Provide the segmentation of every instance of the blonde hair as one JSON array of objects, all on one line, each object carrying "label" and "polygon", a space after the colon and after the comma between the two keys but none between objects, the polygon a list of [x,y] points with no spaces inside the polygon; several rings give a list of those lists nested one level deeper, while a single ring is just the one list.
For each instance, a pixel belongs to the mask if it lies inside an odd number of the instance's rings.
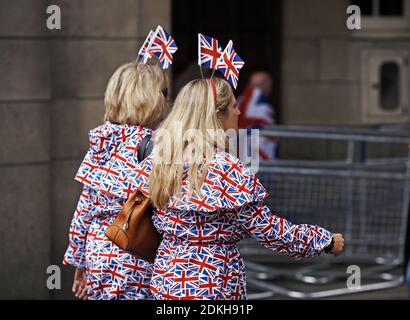
[{"label": "blonde hair", "polygon": [[[203,177],[213,156],[215,147],[215,138],[218,146],[226,147],[224,135],[211,136],[209,132],[223,132],[223,126],[216,114],[225,115],[234,94],[229,83],[222,79],[217,78],[213,80],[215,87],[217,100],[210,81],[202,79],[194,80],[190,82],[182,88],[175,101],[171,112],[160,126],[157,132],[158,136],[163,132],[168,136],[160,142],[157,136],[154,147],[155,157],[160,156],[160,151],[169,156],[170,162],[159,162],[154,160],[153,168],[149,178],[150,186],[150,197],[155,207],[165,208],[171,196],[178,195],[182,186],[184,167],[184,162],[177,159],[189,159],[189,173],[190,189],[199,192]],[[205,154],[201,152],[192,154],[187,142],[179,135],[187,133],[191,129],[195,129],[196,136],[209,152]],[[179,130],[180,134],[175,133]]]},{"label": "blonde hair", "polygon": [[118,68],[111,77],[106,89],[104,102],[106,110],[104,120],[115,123],[125,123],[133,125],[142,125],[154,129],[162,119],[167,109],[166,97],[164,95],[163,90],[167,90],[168,86],[168,79],[166,74],[158,65],[142,64],[136,62],[132,62],[123,65]]}]

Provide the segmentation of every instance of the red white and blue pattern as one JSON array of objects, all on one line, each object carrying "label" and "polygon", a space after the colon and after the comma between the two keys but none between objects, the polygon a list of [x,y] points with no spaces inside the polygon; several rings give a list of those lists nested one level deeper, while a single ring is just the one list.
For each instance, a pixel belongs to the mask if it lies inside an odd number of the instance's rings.
[{"label": "red white and blue pattern", "polygon": [[245,90],[239,101],[239,106],[241,113],[239,117],[238,122],[239,127],[244,128],[248,128],[252,126],[256,126],[265,127],[274,124],[273,109],[266,98],[262,94],[261,90],[252,86],[248,86]]},{"label": "red white and blue pattern", "polygon": [[[239,128],[254,129],[263,129],[273,124],[274,124],[274,112],[273,108],[266,98],[262,94],[260,89],[248,86],[238,101],[239,108],[241,112],[238,118],[238,124]],[[259,136],[259,157],[263,160],[274,160],[276,157],[278,140],[275,137]],[[248,154],[250,154],[251,147],[250,143],[251,141],[249,133],[247,137]]]},{"label": "red white and blue pattern", "polygon": [[151,29],[148,35],[138,53],[138,59],[142,64],[146,64],[149,58],[151,58],[151,56],[147,49],[149,46],[153,37],[154,33]]},{"label": "red white and blue pattern", "polygon": [[173,55],[178,49],[174,40],[161,26],[158,26],[152,38],[147,51],[149,54],[157,56],[161,65],[163,69],[167,69],[172,63],[173,59]]},{"label": "red white and blue pattern", "polygon": [[221,48],[217,39],[207,36],[203,35],[199,33],[198,36],[198,64],[197,65],[216,70],[218,61],[222,53],[222,48]]},{"label": "red white and blue pattern", "polygon": [[219,60],[217,68],[232,85],[236,89],[239,78],[239,73],[241,69],[245,63],[235,51],[233,47],[233,42],[230,40],[228,43]]},{"label": "red white and blue pattern", "polygon": [[104,234],[105,230],[117,216],[125,203],[125,199],[103,191],[101,187],[103,181],[115,178],[119,175],[118,170],[122,170],[122,167],[107,169],[105,166],[111,163],[114,159],[118,159],[118,152],[129,152],[130,157],[125,160],[127,171],[135,168],[138,162],[134,155],[143,137],[151,131],[140,126],[116,125],[107,123],[91,131],[89,135],[90,147],[79,169],[75,179],[83,183],[83,191],[80,198],[70,226],[69,245],[64,257],[63,263],[86,270],[87,285],[88,291],[88,299],[152,299],[152,294],[149,288],[153,265],[122,250],[111,242]]},{"label": "red white and blue pattern", "polygon": [[[319,255],[330,242],[332,234],[319,226],[302,224],[297,225],[275,215],[263,204],[263,199],[268,196],[266,191],[251,170],[236,158],[224,152],[218,152],[209,166],[200,194],[189,191],[188,165],[185,164],[183,184],[180,196],[171,198],[166,209],[154,211],[153,220],[155,226],[164,237],[157,253],[151,280],[151,288],[155,299],[170,299],[174,300],[195,299],[247,299],[245,268],[243,261],[236,243],[248,234],[254,237],[259,243],[273,251],[288,255],[297,259],[302,259]],[[124,181],[128,181],[132,189],[138,188],[149,197],[148,177],[152,169],[153,154],[137,165],[127,177],[122,176],[111,183],[111,189],[115,190],[116,196],[126,198]]]}]

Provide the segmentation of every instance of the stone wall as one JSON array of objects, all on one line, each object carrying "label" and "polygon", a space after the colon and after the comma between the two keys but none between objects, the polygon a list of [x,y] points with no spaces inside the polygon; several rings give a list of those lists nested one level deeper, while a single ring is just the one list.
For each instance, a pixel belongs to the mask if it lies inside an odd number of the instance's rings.
[{"label": "stone wall", "polygon": [[349,1],[343,0],[328,1],[320,0],[305,1],[293,0],[285,0],[283,4],[283,32],[282,89],[282,101],[281,108],[283,124],[348,124],[356,121],[356,108],[352,95],[358,87],[358,80],[350,77],[348,73],[350,36],[346,27],[346,11]]},{"label": "stone wall", "polygon": [[[106,85],[110,76],[118,66],[135,58],[137,51],[148,31],[160,24],[170,30],[170,0],[69,0],[6,0],[0,2],[0,73],[1,77],[0,96],[0,135],[2,139],[0,150],[0,188],[2,203],[0,211],[0,238],[3,248],[0,252],[0,298],[61,299],[72,298],[71,288],[73,276],[73,267],[62,267],[62,290],[51,291],[46,288],[47,270],[48,265],[60,265],[68,242],[68,228],[81,188],[73,179],[79,164],[87,148],[87,132],[102,122],[104,112],[103,97]],[[50,31],[46,27],[46,7],[51,4],[60,6],[62,29]]]}]

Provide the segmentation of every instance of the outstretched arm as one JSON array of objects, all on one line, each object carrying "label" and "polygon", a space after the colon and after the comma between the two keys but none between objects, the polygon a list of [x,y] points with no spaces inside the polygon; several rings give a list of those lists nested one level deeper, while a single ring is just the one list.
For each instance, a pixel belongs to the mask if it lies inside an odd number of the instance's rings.
[{"label": "outstretched arm", "polygon": [[[334,236],[336,236],[335,241],[335,249],[340,250],[340,246],[339,235],[334,235],[325,229],[315,225],[301,224],[295,224],[285,219],[274,215],[266,205],[262,201],[247,204],[240,209],[237,216],[238,222],[245,231],[245,232],[253,237],[261,244],[267,248],[277,252],[291,256],[299,260],[319,255],[324,249],[330,245]],[[331,252],[336,253],[333,248]]]}]

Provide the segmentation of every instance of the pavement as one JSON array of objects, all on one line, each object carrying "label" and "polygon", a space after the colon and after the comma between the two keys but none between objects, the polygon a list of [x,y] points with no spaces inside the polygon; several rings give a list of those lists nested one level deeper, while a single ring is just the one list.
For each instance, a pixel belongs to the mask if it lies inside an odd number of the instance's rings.
[{"label": "pavement", "polygon": [[[249,299],[275,300],[304,299],[347,300],[407,300],[407,287],[402,278],[403,270],[402,266],[389,266],[362,261],[352,262],[332,260],[324,260],[304,262],[294,261],[289,258],[272,255],[269,259],[253,259],[249,257],[245,257],[248,293]],[[352,274],[347,268],[352,265],[359,266],[361,276],[349,281]],[[355,285],[348,290],[348,282]]]}]

